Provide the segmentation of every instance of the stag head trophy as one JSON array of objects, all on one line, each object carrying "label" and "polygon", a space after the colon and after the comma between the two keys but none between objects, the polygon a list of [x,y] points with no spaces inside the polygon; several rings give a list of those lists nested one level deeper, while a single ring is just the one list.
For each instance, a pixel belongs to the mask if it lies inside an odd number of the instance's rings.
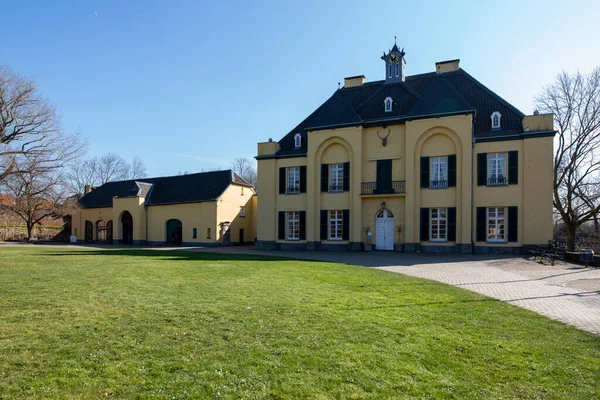
[{"label": "stag head trophy", "polygon": [[382,145],[384,148],[387,144],[387,138],[389,137],[391,130],[392,129],[389,129],[387,135],[386,133],[385,137],[380,136],[379,131],[378,129],[377,134],[377,135],[382,141]]}]

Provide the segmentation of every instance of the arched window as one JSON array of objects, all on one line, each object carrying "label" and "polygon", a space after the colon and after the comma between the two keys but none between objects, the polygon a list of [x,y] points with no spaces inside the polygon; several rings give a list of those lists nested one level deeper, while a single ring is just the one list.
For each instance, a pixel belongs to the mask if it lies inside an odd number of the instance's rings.
[{"label": "arched window", "polygon": [[301,146],[301,138],[302,140],[300,133],[297,133],[294,137],[295,144],[295,148],[300,148]]},{"label": "arched window", "polygon": [[389,72],[389,78],[393,77],[392,76],[392,64],[389,64],[389,68],[388,66]]},{"label": "arched window", "polygon": [[491,124],[492,130],[497,130],[501,128],[501,114],[497,111],[496,111],[492,113],[491,118]]},{"label": "arched window", "polygon": [[391,112],[392,110],[393,105],[393,101],[391,97],[388,97],[384,100],[385,112]]},{"label": "arched window", "polygon": [[396,72],[395,70],[396,77],[399,77],[400,75],[400,65],[401,64],[397,63],[395,68]]}]

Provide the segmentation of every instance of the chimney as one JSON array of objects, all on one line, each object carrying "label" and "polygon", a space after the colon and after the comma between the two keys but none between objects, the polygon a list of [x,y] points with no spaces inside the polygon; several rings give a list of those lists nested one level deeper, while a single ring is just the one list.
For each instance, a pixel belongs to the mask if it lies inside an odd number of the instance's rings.
[{"label": "chimney", "polygon": [[442,73],[454,71],[457,71],[459,68],[460,59],[455,59],[453,60],[444,61],[440,62],[436,62],[436,72],[438,73]]},{"label": "chimney", "polygon": [[356,76],[348,77],[344,78],[344,88],[348,88],[353,87],[360,86],[364,84],[365,76],[363,75],[358,75],[360,76]]},{"label": "chimney", "polygon": [[85,185],[84,188],[84,195],[90,193],[92,190],[92,186],[90,185]]}]

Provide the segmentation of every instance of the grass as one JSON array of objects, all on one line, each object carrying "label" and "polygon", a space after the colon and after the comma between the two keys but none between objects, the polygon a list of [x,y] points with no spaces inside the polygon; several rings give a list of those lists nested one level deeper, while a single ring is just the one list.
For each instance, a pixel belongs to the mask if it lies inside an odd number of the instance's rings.
[{"label": "grass", "polygon": [[375,398],[510,398],[573,399],[600,398],[600,338],[511,305],[442,284],[372,269],[339,264],[202,253],[131,250],[101,250],[22,247],[0,248],[0,398],[101,398]]}]

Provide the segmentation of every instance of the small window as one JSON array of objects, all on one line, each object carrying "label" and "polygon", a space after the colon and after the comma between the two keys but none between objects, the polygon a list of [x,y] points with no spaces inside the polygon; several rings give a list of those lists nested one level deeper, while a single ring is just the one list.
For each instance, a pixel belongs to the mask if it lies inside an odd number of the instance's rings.
[{"label": "small window", "polygon": [[299,215],[301,214],[297,211],[293,211],[291,212],[287,212],[287,240],[299,240],[300,227],[299,225],[300,219]]},{"label": "small window", "polygon": [[501,114],[497,111],[496,111],[492,113],[491,118],[492,130],[497,130],[501,129]]},{"label": "small window", "polygon": [[245,217],[245,208],[244,206],[240,206],[240,210],[239,215],[241,217]]},{"label": "small window", "polygon": [[300,133],[297,133],[294,137],[295,144],[295,148],[300,148],[301,146],[301,141],[302,138]]},{"label": "small window", "polygon": [[431,178],[429,187],[432,189],[441,188],[448,188],[447,171],[447,157],[431,157],[431,172],[430,176]]},{"label": "small window", "polygon": [[391,97],[388,97],[384,100],[385,112],[391,112],[392,110],[393,105],[393,101]]},{"label": "small window", "polygon": [[399,77],[400,75],[400,65],[398,62],[395,66],[395,69],[396,77]]},{"label": "small window", "polygon": [[340,210],[329,211],[329,240],[343,240],[343,212]]},{"label": "small window", "polygon": [[197,228],[193,228],[193,239],[197,239]]},{"label": "small window", "polygon": [[487,240],[490,242],[505,242],[505,207],[488,207],[488,231]]},{"label": "small window", "polygon": [[330,164],[330,183],[329,192],[343,192],[343,164]]},{"label": "small window", "polygon": [[447,208],[431,208],[430,225],[430,241],[447,241]]},{"label": "small window", "polygon": [[207,239],[211,239],[211,228],[207,228]]},{"label": "small window", "polygon": [[287,193],[290,194],[296,194],[300,192],[300,168],[298,167],[292,167],[287,169],[288,173],[288,178]]},{"label": "small window", "polygon": [[388,67],[389,71],[389,78],[392,78],[392,66],[390,63]]},{"label": "small window", "polygon": [[503,186],[507,185],[507,177],[506,173],[507,169],[507,162],[506,164],[507,154],[505,153],[488,153],[488,177],[487,186]]}]

